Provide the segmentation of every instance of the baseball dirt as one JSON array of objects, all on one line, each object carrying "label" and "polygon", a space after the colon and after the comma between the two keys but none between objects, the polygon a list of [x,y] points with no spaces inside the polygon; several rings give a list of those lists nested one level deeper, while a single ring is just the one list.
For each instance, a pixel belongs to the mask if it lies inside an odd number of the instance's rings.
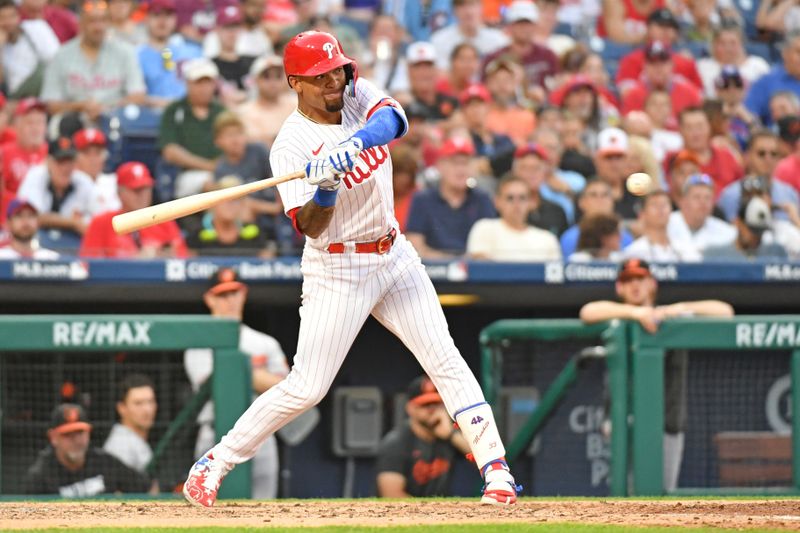
[{"label": "baseball dirt", "polygon": [[416,525],[453,523],[502,523],[506,522],[608,524],[638,526],[701,526],[743,529],[762,528],[800,530],[800,500],[572,500],[523,499],[515,506],[486,512],[486,508],[473,500],[452,500],[432,501],[318,500],[282,500],[266,502],[222,502],[213,509],[195,508],[181,502],[148,501],[104,502],[30,502],[0,503],[0,530],[20,528],[139,527],[192,527],[201,526],[254,527],[277,526],[345,526],[352,525],[375,526]]}]

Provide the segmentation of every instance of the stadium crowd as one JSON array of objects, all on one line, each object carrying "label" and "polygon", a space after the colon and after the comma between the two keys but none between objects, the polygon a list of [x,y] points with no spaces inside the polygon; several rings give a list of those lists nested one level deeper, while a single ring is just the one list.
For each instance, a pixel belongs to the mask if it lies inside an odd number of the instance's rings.
[{"label": "stadium crowd", "polygon": [[[109,222],[115,214],[183,196],[270,177],[268,151],[282,122],[295,109],[295,98],[283,74],[281,47],[300,30],[317,29],[334,33],[365,76],[403,103],[410,125],[408,134],[392,145],[396,215],[401,227],[424,258],[466,257],[496,261],[612,260],[634,257],[652,261],[748,260],[761,257],[800,258],[800,8],[794,0],[425,0],[213,0],[0,0],[1,87],[0,144],[0,257],[153,257],[298,255],[303,243],[285,216],[275,188],[217,207],[205,213],[119,237]],[[626,177],[638,171],[653,177],[652,188],[637,196],[626,187]]]}]

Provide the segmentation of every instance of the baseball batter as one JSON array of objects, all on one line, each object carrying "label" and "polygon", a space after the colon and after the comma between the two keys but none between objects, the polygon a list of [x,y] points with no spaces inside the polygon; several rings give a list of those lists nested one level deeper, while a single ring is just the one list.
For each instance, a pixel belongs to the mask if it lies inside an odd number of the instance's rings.
[{"label": "baseball batter", "polygon": [[305,168],[306,178],[278,186],[288,216],[307,238],[301,265],[303,276],[301,320],[295,363],[287,378],[258,397],[222,440],[193,465],[183,491],[189,503],[212,507],[223,477],[236,465],[252,458],[265,438],[325,397],[355,338],[370,314],[405,343],[439,390],[447,410],[469,442],[474,459],[484,479],[483,503],[507,505],[515,502],[518,489],[504,459],[505,452],[492,413],[475,378],[455,346],[433,286],[414,248],[399,231],[393,212],[392,165],[386,143],[407,133],[407,120],[401,106],[365,79],[359,79],[355,62],[344,54],[338,39],[327,33],[311,31],[297,34],[285,47],[284,66],[288,81],[298,98],[298,107],[285,121],[271,150],[270,162],[275,176]]}]

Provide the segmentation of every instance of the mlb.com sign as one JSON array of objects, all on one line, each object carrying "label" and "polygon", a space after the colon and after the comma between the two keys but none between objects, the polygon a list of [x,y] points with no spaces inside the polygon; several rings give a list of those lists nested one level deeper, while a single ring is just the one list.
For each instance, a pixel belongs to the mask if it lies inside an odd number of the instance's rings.
[{"label": "mlb.com sign", "polygon": [[84,346],[89,347],[122,347],[151,346],[150,330],[153,322],[142,320],[134,320],[132,321],[57,321],[52,324],[52,345],[58,347]]}]

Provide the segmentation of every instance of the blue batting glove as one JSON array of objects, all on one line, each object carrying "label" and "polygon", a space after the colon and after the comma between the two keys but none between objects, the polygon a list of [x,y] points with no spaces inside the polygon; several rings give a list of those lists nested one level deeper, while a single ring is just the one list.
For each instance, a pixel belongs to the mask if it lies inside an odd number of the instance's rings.
[{"label": "blue batting glove", "polygon": [[358,156],[363,149],[363,142],[358,137],[352,137],[341,143],[327,154],[325,158],[336,173],[343,173],[352,171],[356,164]]},{"label": "blue batting glove", "polygon": [[330,191],[334,191],[338,189],[340,184],[339,178],[325,159],[315,159],[308,162],[305,170],[306,180],[309,184],[317,186],[324,190]]}]

